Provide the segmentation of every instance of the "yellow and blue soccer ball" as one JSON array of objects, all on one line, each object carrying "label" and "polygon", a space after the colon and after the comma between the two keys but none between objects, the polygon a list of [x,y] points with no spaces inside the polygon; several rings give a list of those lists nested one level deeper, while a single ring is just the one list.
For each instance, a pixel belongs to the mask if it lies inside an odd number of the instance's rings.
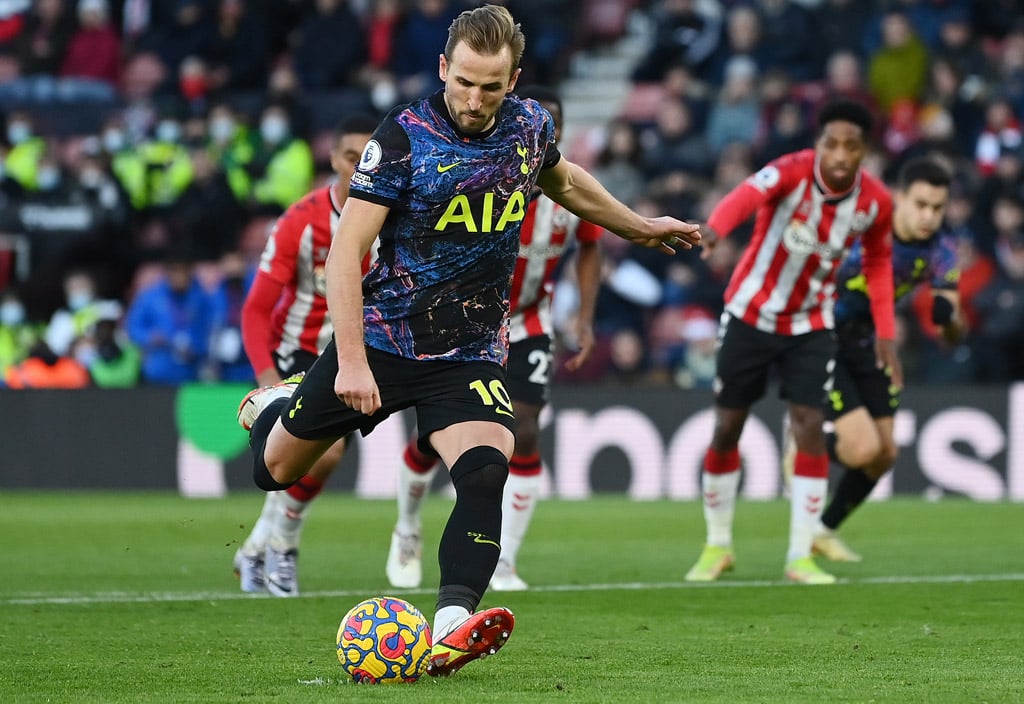
[{"label": "yellow and blue soccer ball", "polygon": [[367,684],[414,682],[425,672],[428,665],[432,642],[429,624],[424,616],[414,605],[400,598],[384,596],[365,600],[352,607],[341,621],[337,636],[337,654],[343,668],[355,682]]}]

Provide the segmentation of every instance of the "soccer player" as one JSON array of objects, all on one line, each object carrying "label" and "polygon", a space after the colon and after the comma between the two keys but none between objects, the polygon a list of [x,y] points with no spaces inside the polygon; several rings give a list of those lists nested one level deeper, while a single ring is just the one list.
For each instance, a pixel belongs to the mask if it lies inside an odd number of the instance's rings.
[{"label": "soccer player", "polygon": [[777,158],[731,191],[713,210],[704,229],[704,257],[718,240],[756,212],[753,235],[728,283],[716,357],[715,425],[702,472],[702,492],[707,535],[702,555],[686,576],[687,581],[713,581],[734,564],[732,528],[740,475],[739,439],[752,404],[764,395],[770,371],[778,372],[781,396],[787,401],[796,447],[791,498],[789,545],[783,574],[791,581],[810,584],[833,584],[835,577],[821,569],[811,557],[812,538],[827,488],[828,461],[823,430],[823,399],[830,383],[836,350],[834,327],[835,275],[844,254],[859,239],[863,245],[862,266],[877,334],[874,347],[875,365],[891,369],[891,384],[902,386],[902,374],[896,354],[891,245],[892,198],[880,181],[861,168],[872,126],[871,112],[859,103],[843,100],[824,105],[818,116],[818,132],[814,147]]},{"label": "soccer player", "polygon": [[[506,374],[515,420],[515,444],[503,495],[500,556],[489,586],[496,591],[523,591],[529,587],[516,571],[516,557],[529,526],[540,489],[542,466],[539,451],[539,416],[548,398],[552,359],[551,289],[558,262],[575,241],[577,249],[576,265],[579,294],[579,313],[577,323],[578,352],[565,362],[569,369],[578,369],[589,356],[594,346],[593,317],[600,279],[601,255],[599,244],[601,229],[575,216],[535,189],[522,224],[518,259],[513,274],[511,300],[510,337]],[[386,565],[387,578],[393,587],[418,588],[422,579],[421,504],[439,465],[437,454],[420,450],[414,437],[404,452],[398,480],[398,516]],[[535,99],[553,116],[556,145],[561,132],[562,104],[557,92],[542,86],[529,86],[515,90],[518,97]]]},{"label": "soccer player", "polygon": [[[838,297],[834,315],[839,342],[833,388],[827,397],[826,412],[835,429],[825,436],[830,457],[842,466],[843,472],[818,525],[813,540],[813,551],[833,561],[860,562],[861,556],[850,549],[834,531],[865,500],[882,476],[892,467],[899,452],[894,439],[894,417],[900,401],[900,388],[892,383],[886,371],[876,367],[871,351],[875,333],[863,271],[863,248],[855,244],[837,273]],[[896,301],[911,292],[916,286],[930,283],[932,296],[931,319],[949,342],[956,342],[962,334],[955,238],[940,233],[951,184],[950,170],[932,157],[918,157],[907,162],[900,170],[894,197],[892,262]],[[787,480],[793,471],[793,451],[784,453],[784,469]]]},{"label": "soccer player", "polygon": [[[348,195],[350,178],[378,120],[368,115],[354,113],[342,121],[336,131],[330,155],[331,165],[339,178],[331,185],[314,191],[295,203],[278,219],[269,237],[242,312],[242,341],[259,385],[268,386],[308,369],[332,336],[326,298],[326,260],[340,211]],[[298,546],[304,519],[309,506],[339,462],[345,450],[346,441],[343,437],[326,450],[304,477],[284,491],[268,492],[258,520],[234,557],[234,566],[243,592],[268,592],[281,598],[299,595],[297,571]]]},{"label": "soccer player", "polygon": [[[251,429],[255,484],[266,490],[282,490],[299,480],[331,445],[354,429],[366,434],[397,410],[415,407],[420,446],[429,445],[448,467],[457,498],[438,545],[440,577],[428,674],[450,675],[477,658],[496,652],[507,640],[515,623],[512,612],[499,606],[476,611],[498,560],[502,494],[514,443],[512,405],[504,383],[511,279],[520,244],[519,231],[534,184],[570,211],[640,245],[672,252],[671,244],[688,248],[700,242],[699,226],[668,217],[646,218],[625,207],[580,167],[565,160],[555,146],[551,116],[537,102],[512,96],[526,39],[505,7],[485,5],[463,12],[452,22],[438,69],[444,88],[428,97],[394,109],[377,128],[355,171],[327,261],[327,299],[335,336],[299,383],[285,383],[251,392],[239,407],[239,423]],[[378,259],[360,283],[360,260],[379,237]]]}]

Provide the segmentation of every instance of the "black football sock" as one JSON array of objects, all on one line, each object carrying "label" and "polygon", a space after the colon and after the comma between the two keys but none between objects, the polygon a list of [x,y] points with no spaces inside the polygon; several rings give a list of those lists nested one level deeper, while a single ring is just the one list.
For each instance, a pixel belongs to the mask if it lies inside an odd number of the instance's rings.
[{"label": "black football sock", "polygon": [[508,473],[508,462],[503,453],[493,447],[477,446],[463,453],[453,465],[450,472],[456,492],[456,501],[441,538],[438,553],[440,568],[440,585],[437,604],[438,609],[448,606],[461,606],[472,612],[476,609],[496,566],[500,552],[501,510],[503,490]]},{"label": "black football sock", "polygon": [[254,481],[259,488],[267,492],[287,489],[292,483],[283,484],[276,481],[269,472],[264,459],[264,450],[267,438],[289,399],[281,398],[270,403],[256,419],[250,432],[250,445],[254,458],[253,473]]},{"label": "black football sock", "polygon": [[845,468],[830,502],[822,517],[822,523],[828,528],[834,530],[860,505],[864,502],[876,485],[878,480],[870,478],[865,472],[858,469]]}]

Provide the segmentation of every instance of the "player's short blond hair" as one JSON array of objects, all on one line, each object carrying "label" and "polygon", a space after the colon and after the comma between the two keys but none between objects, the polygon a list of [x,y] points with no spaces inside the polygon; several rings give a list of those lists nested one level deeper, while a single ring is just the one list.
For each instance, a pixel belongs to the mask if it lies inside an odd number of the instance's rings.
[{"label": "player's short blond hair", "polygon": [[449,60],[455,47],[459,42],[463,42],[476,53],[487,56],[493,56],[499,54],[503,48],[508,47],[512,58],[512,72],[518,68],[525,46],[525,38],[520,25],[513,18],[506,8],[495,5],[484,5],[473,9],[463,11],[450,25],[444,53]]}]

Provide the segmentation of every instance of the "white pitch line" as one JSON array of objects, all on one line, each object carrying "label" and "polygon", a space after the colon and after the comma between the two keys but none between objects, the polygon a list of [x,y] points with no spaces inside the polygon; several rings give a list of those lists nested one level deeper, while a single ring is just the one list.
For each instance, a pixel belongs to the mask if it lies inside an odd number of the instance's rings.
[{"label": "white pitch line", "polygon": [[[149,593],[109,592],[90,594],[49,595],[40,592],[0,598],[0,606],[37,605],[73,605],[123,603],[197,602],[247,599],[254,600],[274,598],[267,594],[247,594],[236,591],[212,592],[153,592]],[[723,580],[715,582],[699,583],[677,582],[642,582],[552,585],[531,587],[529,592],[577,592],[712,588],[765,588],[802,586],[780,580],[754,580],[750,581]],[[838,585],[946,584],[965,584],[995,582],[1024,582],[1024,573],[1006,573],[1008,574],[972,575],[967,574],[872,577],[860,579],[847,578],[839,580]],[[359,590],[334,590],[303,592],[299,598],[364,598],[370,590]],[[434,592],[431,590],[385,589],[379,593],[398,596]]]}]

